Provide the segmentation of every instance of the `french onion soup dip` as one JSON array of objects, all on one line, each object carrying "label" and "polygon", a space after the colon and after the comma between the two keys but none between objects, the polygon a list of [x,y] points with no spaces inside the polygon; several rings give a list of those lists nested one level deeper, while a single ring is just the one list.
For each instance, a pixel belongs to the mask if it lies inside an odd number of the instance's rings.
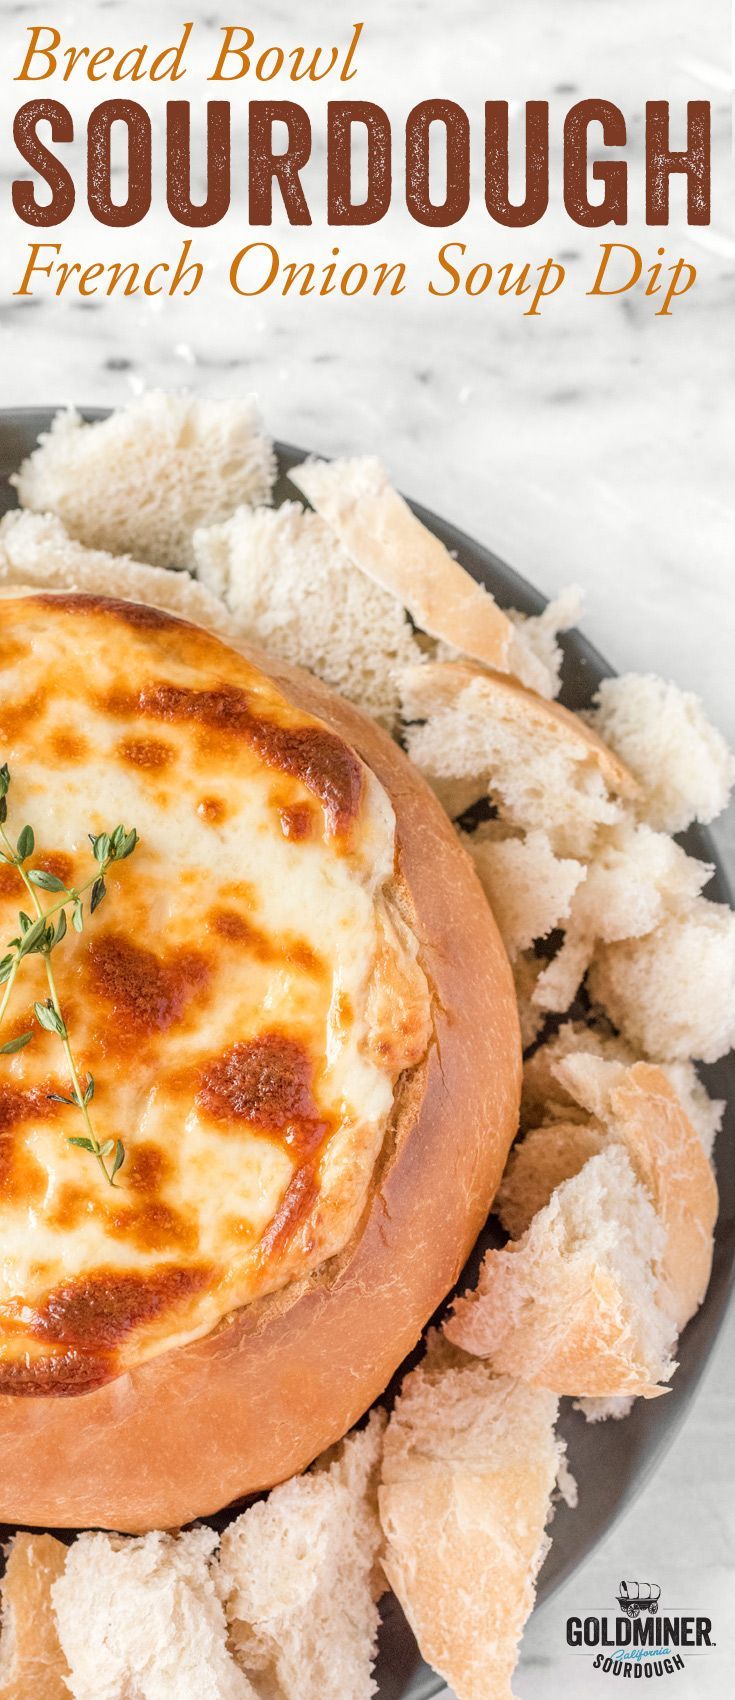
[{"label": "french onion soup dip", "polygon": [[[0,1393],[67,1395],[97,1386],[146,1358],[208,1332],[237,1308],[302,1277],[344,1248],[357,1227],[390,1121],[397,1077],[422,1059],[430,1037],[430,997],[414,937],[399,904],[393,807],[377,779],[335,732],[291,704],[264,674],[208,633],[148,607],[73,594],[21,595],[0,602],[0,759],[11,771],[6,830],[14,845],[26,821],[34,824],[35,848],[25,864],[75,890],[95,871],[89,838],[123,823],[139,833],[135,855],[108,871],[105,901],[52,953],[60,1001],[82,1084],[93,1075],[95,1135],[124,1145],[125,1159],[111,1187],[90,1153],[69,1141],[85,1132],[71,1090],[63,1044],[33,1013],[49,996],[43,956],[25,956],[0,1031],[2,1043],[32,1031],[32,1040],[0,1061]],[[0,943],[5,951],[30,904],[16,865],[0,863]],[[60,898],[39,887],[47,910]]]}]

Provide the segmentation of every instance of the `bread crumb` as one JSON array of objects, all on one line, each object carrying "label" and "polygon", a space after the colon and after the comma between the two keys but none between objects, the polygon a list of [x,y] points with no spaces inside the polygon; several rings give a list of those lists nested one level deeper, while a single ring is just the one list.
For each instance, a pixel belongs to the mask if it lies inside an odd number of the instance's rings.
[{"label": "bread crumb", "polygon": [[[554,1065],[562,1083],[587,1113],[603,1126],[607,1136],[605,1150],[613,1142],[624,1148],[664,1230],[664,1241],[657,1258],[655,1272],[661,1304],[680,1332],[701,1304],[709,1282],[718,1197],[711,1166],[670,1082],[656,1065],[638,1061],[630,1067],[578,1051]],[[555,1134],[551,1127],[548,1135],[553,1142]]]},{"label": "bread crumb", "polygon": [[560,1120],[532,1129],[512,1148],[493,1207],[512,1240],[519,1240],[529,1227],[532,1220],[546,1205],[557,1187],[578,1173],[588,1159],[604,1149],[607,1142],[605,1131],[596,1120],[580,1119],[567,1122]]},{"label": "bread crumb", "polygon": [[534,992],[544,965],[542,960],[531,951],[518,953],[513,962],[512,966],[520,1024],[522,1044],[524,1051],[530,1048],[538,1037],[544,1027],[545,1015],[533,1001]]},{"label": "bread crumb", "polygon": [[568,1055],[582,1051],[614,1060],[633,1062],[636,1055],[606,1022],[597,1020],[587,1023],[569,1020],[563,1023],[554,1034],[538,1047],[524,1065],[520,1119],[523,1130],[536,1128],[556,1119],[565,1121],[585,1119],[585,1114],[559,1080],[555,1064]]}]

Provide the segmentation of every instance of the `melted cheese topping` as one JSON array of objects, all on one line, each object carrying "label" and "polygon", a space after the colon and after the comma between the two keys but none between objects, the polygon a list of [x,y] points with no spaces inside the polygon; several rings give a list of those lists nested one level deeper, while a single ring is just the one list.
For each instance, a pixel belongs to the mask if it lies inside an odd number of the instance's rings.
[{"label": "melted cheese topping", "polygon": [[[61,1043],[33,1023],[32,1004],[48,994],[42,958],[26,957],[3,1022],[1,1043],[34,1026],[33,1043],[0,1061],[0,1391],[26,1394],[85,1391],[153,1353],[207,1332],[235,1309],[304,1275],[344,1248],[359,1222],[392,1109],[396,1078],[423,1056],[429,1039],[429,995],[413,936],[396,910],[393,892],[395,824],[391,803],[375,777],[334,733],[287,702],[269,680],[213,637],[151,609],[71,594],[21,597],[0,603],[0,760],[9,763],[8,829],[14,842],[27,819],[36,831],[33,865],[78,886],[94,871],[87,833],[136,826],[141,841],[133,857],[108,872],[108,897],[79,935],[71,930],[53,955],[61,1002],[80,1072],[95,1075],[94,1124],[99,1140],[122,1138],[128,1155],[113,1191],[92,1157],[67,1142],[84,1131],[78,1111],[49,1096],[70,1092]],[[18,933],[18,911],[30,907],[16,868],[0,865],[0,946]]]}]

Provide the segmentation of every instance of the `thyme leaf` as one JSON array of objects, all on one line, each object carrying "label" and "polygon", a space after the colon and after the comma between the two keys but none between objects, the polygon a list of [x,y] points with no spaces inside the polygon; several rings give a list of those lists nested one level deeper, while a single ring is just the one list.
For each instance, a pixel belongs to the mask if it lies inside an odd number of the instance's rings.
[{"label": "thyme leaf", "polygon": [[[125,1161],[125,1148],[121,1139],[97,1140],[89,1110],[95,1091],[94,1077],[89,1073],[83,1086],[60,1002],[52,955],[68,933],[68,908],[74,930],[81,934],[84,926],[84,897],[89,891],[89,912],[92,916],[107,894],[105,875],[112,864],[128,859],[139,843],[137,831],[118,824],[111,833],[89,834],[96,872],[80,887],[67,887],[59,877],[43,869],[27,869],[25,864],[35,849],[35,833],[28,823],[22,828],[15,850],[6,829],[11,774],[6,762],[0,768],[0,861],[15,868],[35,908],[35,919],[24,912],[19,912],[19,936],[10,941],[0,959],[0,985],[5,987],[0,1003],[0,1025],[2,1024],[19,970],[26,957],[36,954],[43,956],[49,992],[47,1000],[34,1002],[34,1013],[40,1028],[56,1035],[62,1043],[72,1089],[71,1097],[49,1092],[48,1099],[79,1110],[83,1118],[85,1134],[68,1137],[67,1143],[93,1154],[110,1186],[117,1185],[115,1177]],[[0,1055],[13,1055],[32,1041],[32,1029],[0,1046]],[[57,901],[44,910],[38,895],[39,890],[58,896]]]}]

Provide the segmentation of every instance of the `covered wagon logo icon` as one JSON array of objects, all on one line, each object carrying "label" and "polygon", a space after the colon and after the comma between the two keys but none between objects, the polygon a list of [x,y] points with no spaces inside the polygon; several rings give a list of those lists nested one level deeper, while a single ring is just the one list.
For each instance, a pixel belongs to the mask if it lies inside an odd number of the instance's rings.
[{"label": "covered wagon logo icon", "polygon": [[658,1612],[658,1606],[661,1590],[657,1584],[630,1582],[622,1581],[617,1598],[621,1610],[627,1615],[634,1618],[643,1612],[648,1612],[654,1615]]},{"label": "covered wagon logo icon", "polygon": [[682,1611],[668,1612],[661,1607],[661,1586],[655,1582],[622,1580],[615,1595],[619,1613],[567,1618],[566,1641],[572,1649],[591,1653],[591,1667],[602,1674],[643,1681],[674,1674],[685,1667],[684,1649],[703,1650],[714,1646],[711,1619]]}]

